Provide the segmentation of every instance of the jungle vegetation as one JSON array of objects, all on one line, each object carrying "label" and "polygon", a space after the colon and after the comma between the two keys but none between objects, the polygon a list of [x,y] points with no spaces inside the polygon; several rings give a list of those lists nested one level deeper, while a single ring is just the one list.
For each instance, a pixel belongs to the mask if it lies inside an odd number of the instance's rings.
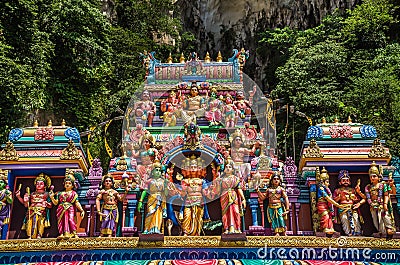
[{"label": "jungle vegetation", "polygon": [[[71,126],[83,132],[94,126],[91,143],[82,139],[93,155],[102,159],[104,167],[108,157],[102,140],[105,136],[113,148],[114,154],[119,156],[122,120],[113,121],[105,135],[103,122],[122,115],[134,91],[144,80],[145,72],[139,59],[139,53],[145,51],[155,51],[159,58],[167,58],[170,52],[177,59],[182,51],[187,53],[196,49],[193,34],[182,30],[182,22],[173,16],[174,7],[169,0],[116,0],[112,13],[106,14],[102,11],[99,0],[2,0],[0,4],[0,86],[2,94],[0,98],[0,140],[4,143],[11,128],[30,126],[36,118],[42,126],[50,119],[58,126],[63,118]],[[400,42],[399,3],[393,0],[366,0],[354,9],[343,13],[335,13],[325,18],[319,26],[305,30],[285,28],[273,29],[260,33],[257,53],[272,58],[269,70],[266,91],[274,98],[282,99],[288,106],[292,105],[315,121],[319,121],[323,117],[330,121],[335,117],[346,120],[349,115],[354,121],[375,126],[380,136],[395,155],[400,155]],[[297,117],[292,130],[284,134],[286,118],[282,116],[279,120],[278,133],[280,147],[295,134],[298,152],[305,135],[308,121]],[[176,42],[157,42],[155,37],[171,36]]]}]

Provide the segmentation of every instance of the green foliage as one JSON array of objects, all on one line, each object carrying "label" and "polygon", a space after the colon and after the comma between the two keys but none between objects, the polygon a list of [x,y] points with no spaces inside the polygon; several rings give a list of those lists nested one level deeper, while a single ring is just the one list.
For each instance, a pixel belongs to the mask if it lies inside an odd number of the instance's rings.
[{"label": "green foliage", "polygon": [[[288,57],[275,72],[278,81],[273,91],[272,95],[277,98],[284,98],[289,105],[294,105],[296,110],[304,113],[315,120],[324,117],[331,121],[335,117],[344,118],[352,114],[358,122],[374,125],[377,129],[381,138],[386,139],[388,145],[396,155],[400,153],[399,132],[399,95],[400,89],[399,76],[399,44],[397,39],[390,38],[397,35],[389,34],[389,29],[398,27],[398,22],[394,12],[400,5],[393,5],[389,0],[367,0],[353,10],[349,11],[344,15],[335,14],[324,19],[320,26],[303,31],[299,31],[286,28],[266,32],[262,41],[263,45],[275,49]],[[295,134],[304,136],[306,131],[305,119],[293,117],[296,122],[295,126],[292,130]],[[280,147],[291,136],[289,131],[286,135],[280,134]],[[301,141],[299,141],[296,150],[300,149]]]}]

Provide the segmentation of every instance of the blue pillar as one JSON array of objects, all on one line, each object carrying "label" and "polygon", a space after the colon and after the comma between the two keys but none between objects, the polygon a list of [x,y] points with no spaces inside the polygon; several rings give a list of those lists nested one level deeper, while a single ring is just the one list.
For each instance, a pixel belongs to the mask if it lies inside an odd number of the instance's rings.
[{"label": "blue pillar", "polygon": [[258,197],[256,198],[251,198],[249,199],[249,203],[252,215],[252,225],[254,226],[258,226],[258,210],[259,208]]}]

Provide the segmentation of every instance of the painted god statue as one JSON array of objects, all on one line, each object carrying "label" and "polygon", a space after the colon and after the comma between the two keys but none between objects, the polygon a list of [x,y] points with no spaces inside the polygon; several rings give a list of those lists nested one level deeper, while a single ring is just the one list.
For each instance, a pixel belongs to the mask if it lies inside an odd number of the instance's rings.
[{"label": "painted god statue", "polygon": [[189,120],[195,121],[195,118],[204,116],[205,112],[205,99],[201,96],[199,94],[199,89],[195,81],[191,85],[189,95],[184,101],[183,99],[183,105],[182,118],[186,124]]},{"label": "painted god statue", "polygon": [[317,195],[316,208],[318,216],[319,222],[319,231],[328,234],[326,235],[331,235],[335,233],[333,225],[334,210],[333,205],[341,209],[345,208],[333,200],[332,193],[329,188],[330,183],[329,180],[329,176],[327,171],[324,167],[320,173],[319,169],[318,167],[316,171],[317,191],[316,190]]},{"label": "painted god statue", "polygon": [[370,183],[365,188],[365,193],[367,201],[370,206],[370,210],[375,228],[376,228],[380,236],[392,236],[395,232],[394,220],[393,213],[393,209],[391,203],[390,196],[396,194],[396,188],[393,180],[390,176],[387,182],[382,181],[382,170],[378,168],[377,163],[376,165],[375,160],[371,165],[369,171]]},{"label": "painted god statue", "polygon": [[252,100],[246,100],[245,97],[244,91],[240,90],[236,92],[236,98],[234,102],[234,104],[236,107],[238,111],[240,118],[244,119],[246,115],[250,115],[251,113]]},{"label": "painted god statue", "polygon": [[177,114],[174,112],[177,111],[180,107],[181,101],[181,97],[177,97],[175,92],[171,91],[167,98],[161,102],[161,110],[163,113],[163,118],[165,126],[175,126],[176,124],[177,118]]},{"label": "painted god statue", "polygon": [[8,171],[6,170],[1,170],[0,168],[0,235],[2,230],[3,226],[9,223],[10,213],[10,209],[11,205],[13,202],[12,192],[8,189]]},{"label": "painted god statue", "polygon": [[225,121],[225,127],[228,128],[233,128],[236,126],[238,119],[238,113],[236,105],[233,103],[233,99],[231,95],[229,94],[226,95],[225,104],[223,104],[222,111]]},{"label": "painted god statue", "polygon": [[22,198],[20,194],[20,187],[16,192],[16,196],[19,201],[27,208],[26,216],[23,222],[22,230],[26,230],[29,239],[43,238],[45,228],[50,227],[50,221],[49,210],[52,206],[50,199],[49,194],[47,190],[51,185],[51,180],[49,176],[43,173],[41,173],[34,179],[35,191],[31,193],[29,187],[26,188],[26,192]]},{"label": "painted god statue", "polygon": [[361,224],[362,218],[359,211],[359,207],[365,202],[365,196],[360,190],[360,183],[359,180],[355,188],[351,188],[351,179],[348,170],[340,170],[338,176],[339,184],[339,188],[335,189],[333,196],[334,200],[338,203],[346,207],[343,209],[338,209],[338,219],[339,223],[341,223],[343,230],[347,236],[361,236]]},{"label": "painted god statue", "polygon": [[222,102],[218,99],[217,94],[217,89],[214,87],[212,87],[210,92],[210,96],[208,99],[208,109],[205,113],[205,118],[209,121],[209,125],[212,126],[220,124],[220,123],[222,119],[222,114],[221,110],[222,106]]},{"label": "painted god statue", "polygon": [[286,221],[290,206],[288,197],[280,173],[276,172],[270,179],[269,184],[265,192],[261,192],[258,188],[256,189],[260,200],[261,201],[268,199],[267,216],[268,220],[275,235],[278,236],[282,235],[282,236],[286,235]]},{"label": "painted god statue", "polygon": [[72,171],[68,171],[63,182],[64,190],[55,193],[51,190],[49,194],[51,200],[54,205],[58,205],[56,212],[57,220],[57,225],[59,233],[58,239],[78,238],[77,233],[76,210],[80,211],[82,219],[85,214],[84,210],[79,202],[77,193],[74,189],[76,184],[74,175]]},{"label": "painted god statue", "polygon": [[182,171],[183,178],[181,182],[181,190],[174,186],[169,187],[173,192],[179,194],[184,200],[182,210],[179,216],[181,220],[182,229],[185,236],[197,236],[201,234],[203,227],[205,200],[212,197],[211,190],[207,185],[204,179],[206,175],[206,168],[201,158],[193,157],[184,161]]},{"label": "painted god statue", "polygon": [[143,205],[143,201],[148,194],[148,199],[147,203],[145,221],[143,234],[163,234],[164,224],[163,226],[164,220],[167,216],[166,207],[166,196],[168,193],[167,184],[167,180],[162,177],[162,167],[159,162],[155,162],[152,169],[150,178],[146,184],[146,189],[144,189],[141,195],[138,205],[138,211],[140,212]]},{"label": "painted god statue", "polygon": [[148,92],[147,90],[142,93],[141,100],[135,103],[134,108],[137,119],[135,120],[139,121],[141,120],[143,121],[138,123],[140,123],[144,122],[144,124],[147,120],[149,128],[150,127],[152,127],[153,118],[154,118],[156,111],[156,106],[154,102],[151,99],[149,91]]},{"label": "painted god statue", "polygon": [[230,137],[231,147],[230,151],[230,155],[233,161],[234,161],[235,167],[236,172],[238,172],[242,185],[243,185],[247,182],[250,175],[251,166],[249,165],[251,164],[246,161],[245,161],[250,152],[250,150],[243,145],[245,137],[244,136],[240,131],[238,128]]},{"label": "painted god statue", "polygon": [[241,233],[241,215],[242,217],[246,208],[246,200],[242,191],[240,182],[240,178],[234,174],[234,163],[232,159],[228,159],[223,173],[220,177],[216,179],[214,185],[216,185],[217,189],[216,193],[221,195],[220,200],[222,212],[222,221],[224,229],[224,233],[227,234]]},{"label": "painted god statue", "polygon": [[[100,232],[100,237],[111,237],[115,234],[119,218],[118,205],[118,201],[124,201],[125,198],[129,189],[129,185],[125,187],[125,193],[121,196],[114,188],[114,181],[113,176],[108,174],[103,177],[101,184],[101,189],[98,194],[96,198],[96,206],[97,212],[100,216],[101,225]],[[101,200],[103,202],[101,205]]]},{"label": "painted god statue", "polygon": [[148,132],[146,133],[140,137],[139,141],[140,149],[134,152],[133,156],[135,157],[139,157],[140,159],[140,163],[138,163],[137,170],[138,174],[141,179],[147,179],[150,174],[152,168],[152,164],[154,161],[158,151],[154,148],[155,140],[153,136]]}]

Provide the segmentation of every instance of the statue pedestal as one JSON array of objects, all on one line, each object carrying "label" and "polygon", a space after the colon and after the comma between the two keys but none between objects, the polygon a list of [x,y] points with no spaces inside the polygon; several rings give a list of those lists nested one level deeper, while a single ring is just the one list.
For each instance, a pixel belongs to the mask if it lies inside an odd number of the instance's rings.
[{"label": "statue pedestal", "polygon": [[131,237],[135,235],[136,233],[137,235],[137,228],[135,227],[122,227],[122,235],[125,237]]},{"label": "statue pedestal", "polygon": [[324,232],[316,232],[316,237],[322,237],[335,238],[339,238],[341,236],[339,232],[335,232],[332,234],[327,234]]},{"label": "statue pedestal", "polygon": [[139,234],[139,240],[142,241],[152,241],[150,242],[164,241],[164,235],[162,234]]},{"label": "statue pedestal", "polygon": [[231,234],[222,234],[221,237],[221,241],[247,241],[246,233],[235,233]]},{"label": "statue pedestal", "polygon": [[266,228],[265,228],[262,226],[249,226],[249,230],[247,230],[247,231],[249,235],[260,236],[264,236],[266,233]]}]

